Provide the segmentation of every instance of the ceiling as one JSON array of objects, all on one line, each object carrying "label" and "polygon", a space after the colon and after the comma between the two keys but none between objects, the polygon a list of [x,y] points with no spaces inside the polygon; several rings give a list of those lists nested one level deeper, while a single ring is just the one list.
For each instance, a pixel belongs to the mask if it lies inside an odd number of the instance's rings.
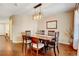
[{"label": "ceiling", "polygon": [[[33,7],[38,4],[36,3],[0,3],[0,17],[8,17],[14,15],[23,15],[32,16],[34,12],[34,8]],[[42,11],[45,16],[47,16],[58,13],[59,12],[64,12],[72,10],[75,8],[75,3],[43,3],[42,6]]]}]

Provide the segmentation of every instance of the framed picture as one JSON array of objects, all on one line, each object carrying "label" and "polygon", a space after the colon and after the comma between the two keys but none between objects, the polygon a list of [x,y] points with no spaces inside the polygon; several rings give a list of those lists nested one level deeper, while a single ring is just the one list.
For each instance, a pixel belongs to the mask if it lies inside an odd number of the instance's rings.
[{"label": "framed picture", "polygon": [[46,24],[46,28],[49,29],[57,29],[57,20],[52,20],[54,21],[47,21]]}]

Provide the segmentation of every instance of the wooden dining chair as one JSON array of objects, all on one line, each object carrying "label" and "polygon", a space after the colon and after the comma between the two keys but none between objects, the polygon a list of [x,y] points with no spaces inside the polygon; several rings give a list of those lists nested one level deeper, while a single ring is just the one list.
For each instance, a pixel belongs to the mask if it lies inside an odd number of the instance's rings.
[{"label": "wooden dining chair", "polygon": [[45,30],[40,30],[40,35],[45,35]]},{"label": "wooden dining chair", "polygon": [[30,41],[26,35],[22,35],[23,42],[22,45],[22,52],[24,48],[24,43],[25,45],[25,53],[26,51],[27,45],[31,46],[31,39]]},{"label": "wooden dining chair", "polygon": [[58,52],[59,55],[59,47],[58,43],[59,39],[59,32],[56,32],[56,38],[55,45]]},{"label": "wooden dining chair", "polygon": [[55,32],[55,38],[52,39],[48,44],[48,45],[49,48],[53,48],[55,56],[56,56],[56,50],[54,49],[57,49],[59,55],[58,43],[59,36],[59,32]]},{"label": "wooden dining chair", "polygon": [[25,33],[27,37],[28,38],[26,39],[31,41],[32,37],[31,39],[31,31],[30,30],[26,30]]},{"label": "wooden dining chair", "polygon": [[24,49],[24,43],[25,39],[24,35],[25,37],[25,32],[21,32],[22,42],[22,53]]},{"label": "wooden dining chair", "polygon": [[30,48],[31,46],[31,40],[32,42],[31,34],[31,30],[26,30],[25,33],[27,37],[27,45],[28,43]]},{"label": "wooden dining chair", "polygon": [[[48,36],[54,36],[55,38],[55,31],[53,30],[48,30]],[[44,44],[45,42],[45,53],[48,49],[48,45],[49,41],[45,41]]]},{"label": "wooden dining chair", "polygon": [[9,41],[10,39],[10,35],[9,37],[8,33],[7,33],[4,35],[6,40]]},{"label": "wooden dining chair", "polygon": [[49,49],[53,48],[55,56],[56,56],[55,44],[56,40],[56,32],[54,31],[48,31],[48,36],[52,36],[53,37],[50,42],[49,40],[47,44],[48,44],[48,49]]},{"label": "wooden dining chair", "polygon": [[44,46],[44,44],[39,41],[39,38],[33,37],[32,38],[32,49],[35,50],[36,50],[36,55],[38,55],[39,50],[43,48]]}]

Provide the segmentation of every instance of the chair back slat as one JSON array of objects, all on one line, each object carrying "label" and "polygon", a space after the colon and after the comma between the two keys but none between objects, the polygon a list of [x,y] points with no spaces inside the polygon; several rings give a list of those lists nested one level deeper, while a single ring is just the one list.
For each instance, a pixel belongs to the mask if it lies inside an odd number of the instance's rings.
[{"label": "chair back slat", "polygon": [[27,36],[31,36],[31,31],[30,30],[26,30],[25,32]]},{"label": "chair back slat", "polygon": [[48,36],[55,36],[55,31],[50,31],[49,29],[48,34]]}]

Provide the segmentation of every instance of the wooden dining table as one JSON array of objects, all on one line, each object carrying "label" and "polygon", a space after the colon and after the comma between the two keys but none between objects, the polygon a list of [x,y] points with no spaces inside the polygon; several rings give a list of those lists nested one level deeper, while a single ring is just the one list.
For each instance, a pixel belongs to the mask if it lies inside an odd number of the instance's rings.
[{"label": "wooden dining table", "polygon": [[[33,37],[38,38],[40,42],[41,40],[44,44],[45,49],[47,46],[47,42],[52,40],[52,39],[56,37],[53,36],[43,35],[37,34],[36,35],[26,36],[30,39]],[[23,50],[24,43],[23,43],[22,48],[22,52]],[[47,52],[46,50],[45,53]],[[24,40],[22,41],[24,42]],[[26,39],[25,38],[25,40],[26,40]]]},{"label": "wooden dining table", "polygon": [[50,41],[54,38],[56,37],[54,36],[43,35],[37,34],[39,35],[33,35],[30,37],[34,37],[40,39],[38,40],[42,39],[40,40]]}]

